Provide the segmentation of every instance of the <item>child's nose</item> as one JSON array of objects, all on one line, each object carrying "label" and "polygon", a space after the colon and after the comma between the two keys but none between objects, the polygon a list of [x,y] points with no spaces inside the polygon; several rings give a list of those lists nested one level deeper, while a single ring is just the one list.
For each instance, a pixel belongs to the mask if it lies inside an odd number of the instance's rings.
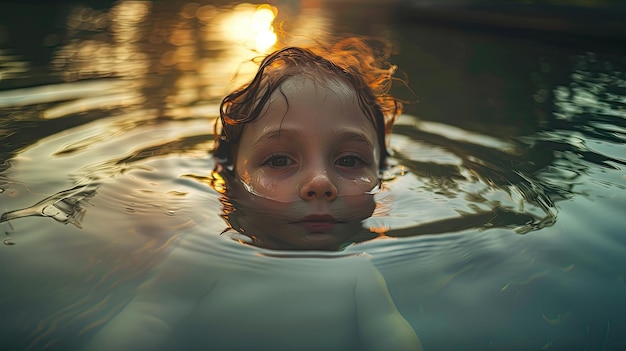
[{"label": "child's nose", "polygon": [[305,184],[301,187],[300,192],[300,197],[305,200],[324,199],[331,201],[335,200],[338,194],[338,190],[327,174],[323,173],[324,174],[317,174],[307,180]]}]

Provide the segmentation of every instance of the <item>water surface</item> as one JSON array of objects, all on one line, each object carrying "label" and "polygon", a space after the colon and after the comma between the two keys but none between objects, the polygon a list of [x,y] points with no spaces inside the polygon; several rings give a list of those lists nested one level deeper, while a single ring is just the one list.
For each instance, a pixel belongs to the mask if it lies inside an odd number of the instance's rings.
[{"label": "water surface", "polygon": [[[626,204],[625,58],[619,49],[588,40],[575,41],[473,27],[409,22],[392,7],[338,2],[276,4],[275,22],[251,23],[258,5],[121,1],[95,4],[1,5],[0,48],[0,206],[3,243],[0,247],[0,338],[9,349],[78,349],[135,296],[137,287],[164,268],[161,264],[176,256],[192,267],[180,284],[192,291],[226,267],[234,282],[265,280],[267,284],[250,284],[251,292],[238,290],[229,303],[246,298],[246,313],[254,313],[254,305],[285,312],[273,292],[284,291],[288,280],[311,284],[311,270],[318,269],[320,283],[329,277],[322,272],[343,267],[345,256],[366,254],[380,272],[399,311],[417,332],[425,349],[528,350],[619,350],[625,348],[626,272],[623,208]],[[400,49],[394,60],[406,74],[413,95],[399,83],[394,89],[405,100],[420,100],[407,105],[391,139],[394,164],[384,191],[377,195],[379,211],[364,223],[363,241],[318,258],[280,256],[233,242],[219,234],[224,230],[219,195],[206,183],[212,169],[213,124],[221,97],[255,72],[250,59],[271,49],[271,32],[278,33],[279,44],[295,44],[338,31],[381,35],[397,42]],[[310,297],[287,317],[303,321],[329,299]],[[41,20],[26,33],[20,29],[30,15]],[[259,307],[258,318],[271,316]],[[290,35],[280,36],[279,27]]]}]

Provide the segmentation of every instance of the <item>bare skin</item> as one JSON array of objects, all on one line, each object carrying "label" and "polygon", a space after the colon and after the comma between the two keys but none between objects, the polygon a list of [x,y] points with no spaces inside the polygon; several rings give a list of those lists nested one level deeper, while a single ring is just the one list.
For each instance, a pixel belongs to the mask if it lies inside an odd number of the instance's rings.
[{"label": "bare skin", "polygon": [[327,253],[312,257],[292,252],[286,257],[280,257],[284,252],[255,249],[258,253],[241,257],[242,251],[235,255],[219,254],[225,251],[241,249],[242,245],[224,240],[220,245],[203,235],[185,238],[158,269],[155,277],[146,282],[123,310],[104,326],[84,349],[92,351],[109,350],[204,350],[208,347],[223,350],[363,350],[398,351],[421,350],[420,342],[412,328],[397,310],[390,296],[383,278],[366,255],[343,256],[336,253]]},{"label": "bare skin", "polygon": [[359,231],[361,221],[371,215],[375,205],[371,191],[378,185],[378,163],[380,151],[374,126],[359,107],[355,93],[344,83],[333,80],[321,82],[297,76],[287,80],[272,95],[264,113],[253,122],[246,125],[236,154],[235,171],[248,190],[256,195],[258,199],[243,201],[252,208],[261,209],[262,216],[249,219],[253,233],[247,233],[258,238],[258,246],[280,249],[312,249],[335,250],[344,242]]}]

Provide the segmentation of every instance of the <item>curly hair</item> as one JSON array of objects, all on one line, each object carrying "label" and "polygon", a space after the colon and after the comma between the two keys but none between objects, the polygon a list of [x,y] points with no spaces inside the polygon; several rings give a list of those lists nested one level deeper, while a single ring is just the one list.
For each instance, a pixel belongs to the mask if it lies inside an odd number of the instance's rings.
[{"label": "curly hair", "polygon": [[393,124],[402,110],[402,104],[389,94],[393,75],[397,69],[387,61],[392,52],[391,44],[383,41],[375,41],[381,45],[377,50],[365,40],[360,38],[347,38],[328,46],[320,45],[313,47],[287,47],[271,53],[262,60],[255,76],[251,82],[228,95],[222,101],[220,107],[220,118],[215,123],[221,123],[221,128],[215,128],[216,144],[213,154],[219,164],[231,166],[234,162],[234,154],[245,124],[253,121],[261,115],[272,94],[285,80],[295,76],[303,76],[320,81],[335,79],[345,82],[355,91],[360,108],[373,124],[378,134],[378,141],[382,151],[379,167],[383,168],[388,155],[386,137],[390,132]]}]

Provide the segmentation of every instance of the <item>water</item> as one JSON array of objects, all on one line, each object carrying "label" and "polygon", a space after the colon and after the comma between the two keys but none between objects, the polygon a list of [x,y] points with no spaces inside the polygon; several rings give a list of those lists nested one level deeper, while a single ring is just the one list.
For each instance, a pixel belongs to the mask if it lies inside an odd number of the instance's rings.
[{"label": "water", "polygon": [[[135,296],[138,286],[160,272],[176,271],[178,292],[195,302],[214,280],[225,282],[180,330],[183,345],[190,349],[203,339],[192,323],[214,313],[222,313],[210,322],[250,331],[266,321],[273,332],[289,326],[281,317],[299,327],[325,316],[330,302],[339,317],[351,300],[342,296],[341,283],[351,284],[359,270],[351,270],[350,262],[368,261],[383,275],[396,307],[418,334],[425,349],[528,350],[618,350],[626,348],[626,286],[624,220],[626,147],[624,56],[619,48],[592,40],[489,31],[484,28],[409,22],[390,6],[350,5],[334,2],[312,4],[277,3],[278,16],[273,27],[246,29],[257,6],[192,4],[181,1],[147,3],[122,1],[96,4],[1,5],[0,46],[0,212],[4,246],[0,244],[0,337],[6,350],[79,349]],[[409,104],[395,128],[392,143],[396,165],[377,200],[382,206],[363,226],[375,232],[340,252],[303,257],[247,247],[218,235],[224,228],[218,194],[206,183],[211,171],[212,125],[220,98],[255,70],[246,60],[265,51],[264,41],[281,22],[291,37],[279,39],[292,44],[330,31],[381,35],[394,39],[402,50],[393,60],[406,72],[413,95],[397,83],[395,89],[404,99],[419,99],[419,104]],[[298,330],[282,330],[295,336],[284,343],[319,346]],[[246,341],[228,333],[221,336],[233,346]],[[32,18],[40,19],[26,32],[19,28]],[[173,306],[173,299],[162,299],[161,306]],[[364,300],[375,306],[380,296]]]}]

